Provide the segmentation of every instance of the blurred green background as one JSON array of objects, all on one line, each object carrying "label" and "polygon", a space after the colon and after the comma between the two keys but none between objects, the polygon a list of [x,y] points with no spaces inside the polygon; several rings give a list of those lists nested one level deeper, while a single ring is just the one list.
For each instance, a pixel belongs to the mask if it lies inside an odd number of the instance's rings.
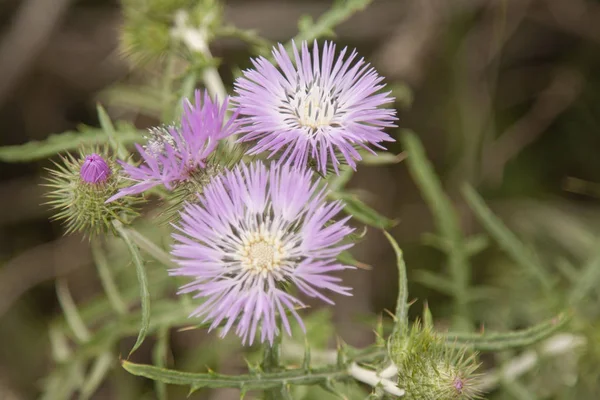
[{"label": "blurred green background", "polygon": [[[595,288],[600,281],[592,271],[600,269],[600,73],[600,2],[589,0],[378,0],[334,29],[337,43],[354,47],[384,76],[396,99],[401,127],[417,132],[459,214],[462,230],[467,236],[484,232],[460,194],[460,186],[467,181],[482,194],[490,207],[541,261],[555,285],[551,298],[492,240],[472,259],[474,292],[469,304],[476,327],[503,330],[523,328],[552,316],[574,295],[577,280],[586,265]],[[50,134],[74,129],[80,124],[97,125],[96,102],[106,105],[113,119],[128,120],[143,129],[157,122],[153,114],[129,107],[127,85],[140,85],[161,75],[160,69],[135,70],[120,54],[119,37],[123,16],[119,1],[85,0],[5,0],[0,5],[0,145],[15,145],[46,138]],[[77,235],[63,237],[61,224],[49,222],[50,213],[43,200],[42,178],[49,161],[0,165],[0,400],[37,398],[49,373],[57,374],[52,353],[52,327],[61,314],[54,280],[68,284],[76,304],[84,304],[102,293],[87,240]],[[367,204],[400,223],[391,231],[405,252],[411,298],[419,301],[410,311],[417,315],[426,299],[441,330],[452,317],[449,298],[436,281],[446,266],[445,257],[424,234],[435,231],[435,221],[403,162],[389,166],[360,168],[349,185]],[[594,289],[578,302],[573,329],[588,339],[585,352],[543,360],[516,384],[502,385],[488,396],[493,399],[597,399],[600,392],[599,291]],[[396,282],[393,252],[379,230],[372,229],[352,253],[372,268],[348,272],[343,279],[354,288],[354,297],[339,299],[331,320],[338,335],[353,346],[366,345],[373,340],[372,326],[365,322],[395,305]],[[297,33],[298,20],[305,14],[316,18],[331,6],[331,1],[228,0],[224,4],[224,23],[255,31],[272,42],[286,42]],[[187,331],[170,333],[171,358],[181,369],[200,369],[207,365],[225,371],[239,371],[244,365],[233,338],[211,344],[203,332]],[[95,399],[153,398],[152,383],[127,375],[113,358],[109,377],[91,397]],[[219,70],[230,89],[235,71],[248,67],[252,48],[239,39],[220,37],[210,45],[214,56],[221,60]],[[123,264],[117,279],[124,289],[135,285],[134,274],[125,262],[126,252],[115,244],[114,262]],[[200,391],[190,398],[237,399],[237,391]],[[484,358],[484,367],[497,366],[516,354],[511,352]],[[126,355],[135,338],[135,319],[130,337],[116,342],[119,351]],[[136,361],[151,362],[152,346],[146,346],[133,356]],[[317,334],[324,345],[333,343],[333,326]],[[185,398],[185,389],[172,389],[172,398]],[[398,141],[389,148],[396,154],[404,150]],[[316,313],[315,322],[329,321],[328,315]],[[164,268],[156,263],[152,272],[164,275]],[[325,398],[304,393],[304,398]]]}]

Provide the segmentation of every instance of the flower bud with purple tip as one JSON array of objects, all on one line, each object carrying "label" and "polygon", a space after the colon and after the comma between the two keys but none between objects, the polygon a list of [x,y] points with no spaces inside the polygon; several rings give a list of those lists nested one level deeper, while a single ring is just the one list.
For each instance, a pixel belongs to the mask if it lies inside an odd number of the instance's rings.
[{"label": "flower bud with purple tip", "polygon": [[107,162],[99,154],[93,153],[86,156],[80,170],[80,176],[83,181],[90,184],[96,184],[103,183],[107,181],[111,175],[111,170]]},{"label": "flower bud with purple tip", "polygon": [[51,218],[63,221],[66,226],[66,233],[78,231],[88,235],[94,235],[113,230],[113,220],[127,220],[138,214],[132,209],[135,202],[130,196],[106,205],[106,200],[127,184],[117,171],[119,167],[114,160],[105,152],[100,151],[86,152],[81,151],[79,156],[69,155],[61,157],[61,163],[55,163],[56,168],[51,170],[47,186],[52,189],[47,195],[51,207],[58,212]]}]

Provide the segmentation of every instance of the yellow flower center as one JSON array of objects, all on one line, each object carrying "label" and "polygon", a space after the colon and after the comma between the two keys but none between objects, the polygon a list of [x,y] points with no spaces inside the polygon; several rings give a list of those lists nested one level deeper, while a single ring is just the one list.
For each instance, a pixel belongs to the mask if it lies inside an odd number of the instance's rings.
[{"label": "yellow flower center", "polygon": [[241,253],[242,264],[245,269],[255,274],[262,274],[264,275],[281,267],[281,263],[284,256],[283,248],[279,240],[266,233],[256,233],[251,235],[249,239],[245,240]]}]

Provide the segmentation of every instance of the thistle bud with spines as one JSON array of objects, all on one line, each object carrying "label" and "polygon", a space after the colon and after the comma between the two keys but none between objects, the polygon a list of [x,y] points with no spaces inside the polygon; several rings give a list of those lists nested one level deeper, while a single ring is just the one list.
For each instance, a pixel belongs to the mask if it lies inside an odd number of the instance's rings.
[{"label": "thistle bud with spines", "polygon": [[447,343],[444,338],[430,327],[421,325],[417,320],[409,330],[400,331],[391,337],[388,346],[389,356],[398,369],[398,386],[406,391],[405,400],[462,400],[481,399],[479,388],[478,390],[479,375],[475,372],[479,365],[476,353],[469,353],[468,349],[455,347]]},{"label": "thistle bud with spines", "polygon": [[95,149],[91,151],[81,150],[78,155],[68,154],[61,157],[61,162],[54,162],[55,169],[48,169],[50,174],[45,185],[52,190],[45,195],[50,200],[46,203],[58,212],[51,219],[63,221],[66,226],[66,233],[83,232],[86,236],[90,236],[113,231],[113,220],[125,222],[138,215],[134,208],[136,200],[127,197],[105,205],[106,200],[117,192],[125,183],[118,172],[118,166],[112,157],[104,150]]}]

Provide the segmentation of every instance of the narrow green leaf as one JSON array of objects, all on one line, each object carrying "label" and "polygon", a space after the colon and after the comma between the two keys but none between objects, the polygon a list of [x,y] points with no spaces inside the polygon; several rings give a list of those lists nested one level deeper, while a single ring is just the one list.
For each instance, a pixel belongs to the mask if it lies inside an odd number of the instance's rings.
[{"label": "narrow green leaf", "polygon": [[97,104],[97,110],[100,124],[107,136],[110,144],[113,149],[121,160],[126,160],[129,155],[125,147],[120,141],[120,137],[117,137],[117,134],[110,118],[104,108],[99,104]]},{"label": "narrow green leaf", "polygon": [[450,296],[454,296],[455,291],[452,285],[452,281],[449,281],[447,278],[428,270],[415,270],[412,280],[421,284],[429,288],[437,291],[443,294]]},{"label": "narrow green leaf", "polygon": [[[300,31],[293,40],[298,44],[303,41],[311,41],[327,35],[331,35],[333,28],[345,21],[355,13],[364,9],[370,4],[372,0],[336,0],[330,10],[322,14],[314,23],[310,17],[305,16],[300,19],[299,28]],[[286,45],[286,50],[291,51],[291,42]]]},{"label": "narrow green leaf", "polygon": [[401,135],[401,141],[408,155],[406,162],[410,173],[421,192],[432,213],[440,235],[444,239],[449,241],[453,244],[461,242],[463,237],[458,216],[451,200],[446,194],[435,172],[433,167],[427,158],[424,148],[416,135],[412,132],[404,129]]},{"label": "narrow green leaf", "polygon": [[339,191],[344,188],[346,184],[350,181],[354,173],[354,170],[348,166],[344,166],[340,168],[340,174],[332,174],[327,180],[327,186],[330,191],[335,192]]},{"label": "narrow green leaf", "polygon": [[373,154],[369,152],[364,152],[361,156],[362,158],[361,163],[367,165],[383,165],[396,164],[402,161],[406,158],[406,153],[395,154],[388,152],[377,152]]},{"label": "narrow green leaf", "polygon": [[90,339],[90,333],[82,319],[73,300],[65,280],[63,279],[56,280],[56,290],[59,303],[62,309],[68,324],[78,341],[85,343]]},{"label": "narrow green leaf", "polygon": [[336,198],[341,200],[345,203],[344,211],[352,216],[362,223],[382,229],[387,229],[395,226],[397,222],[389,219],[383,216],[360,200],[354,195],[347,193],[338,193],[340,192],[331,194]]},{"label": "narrow green leaf", "polygon": [[58,325],[54,323],[50,326],[49,331],[49,336],[51,347],[51,352],[53,360],[57,363],[62,363],[70,356],[71,352],[69,347],[68,338]]},{"label": "narrow green leaf", "polygon": [[466,251],[470,257],[474,256],[478,254],[487,248],[490,244],[487,235],[480,234],[474,235],[467,238],[465,246],[466,246]]},{"label": "narrow green leaf", "polygon": [[570,291],[568,299],[571,306],[577,306],[583,300],[587,298],[589,294],[599,286],[600,282],[600,251],[597,251],[583,267],[581,271],[573,275],[576,279]]},{"label": "narrow green leaf", "polygon": [[365,269],[371,269],[371,266],[368,265],[357,260],[356,259],[349,251],[343,251],[337,256],[337,260],[342,263],[348,265],[354,266],[358,268]]},{"label": "narrow green leaf", "polygon": [[119,222],[115,220],[114,224],[117,231],[126,244],[132,256],[132,259],[136,268],[136,272],[140,289],[140,294],[142,314],[142,318],[141,325],[136,342],[130,352],[129,355],[136,351],[143,342],[147,333],[150,320],[150,296],[148,288],[148,282],[146,273],[142,259],[138,248],[132,241],[126,228]]},{"label": "narrow green leaf", "polygon": [[408,328],[408,289],[406,267],[403,257],[402,251],[395,240],[388,232],[384,231],[385,236],[392,246],[396,256],[396,264],[398,272],[398,291],[396,309],[395,315],[394,334],[399,334],[403,335]]},{"label": "narrow green leaf", "polygon": [[127,307],[120,295],[117,287],[115,283],[106,258],[98,238],[94,238],[91,243],[92,256],[96,265],[102,286],[110,303],[116,312],[121,315],[127,313]]},{"label": "narrow green leaf", "polygon": [[469,205],[480,222],[497,242],[500,247],[510,255],[513,260],[536,277],[546,290],[550,290],[552,286],[551,280],[545,268],[540,263],[537,257],[519,239],[516,235],[507,228],[499,218],[495,216],[478,193],[469,185],[466,184],[462,188],[462,192]]},{"label": "narrow green leaf", "polygon": [[548,337],[565,326],[570,319],[568,313],[562,313],[556,317],[527,329],[523,330],[502,333],[494,332],[480,334],[464,333],[450,333],[446,334],[446,341],[448,345],[455,346],[465,346],[480,351],[497,351],[525,347],[536,343]]},{"label": "narrow green leaf", "polygon": [[[58,134],[51,135],[46,139],[42,141],[33,141],[20,145],[0,147],[0,161],[9,162],[29,162],[47,158],[60,153],[70,151],[76,150],[82,147],[90,147],[109,143],[109,139],[105,132],[101,129],[85,126],[81,126],[78,131],[70,131]],[[128,123],[117,124],[117,129],[121,143],[126,144],[134,143],[140,140],[141,136],[140,132]]]},{"label": "narrow green leaf", "polygon": [[302,365],[302,369],[305,371],[309,371],[311,367],[311,350],[309,342],[307,338],[305,338],[304,351],[304,353]]},{"label": "narrow green leaf", "polygon": [[455,310],[453,316],[453,322],[454,328],[461,329],[470,329],[468,301],[467,296],[471,278],[471,271],[463,233],[460,224],[459,217],[451,200],[444,191],[431,163],[427,158],[423,147],[417,136],[411,131],[403,130],[401,137],[402,144],[408,155],[406,163],[410,173],[421,192],[423,197],[432,213],[439,235],[439,243],[443,244],[448,254],[448,265],[452,284]]},{"label": "narrow green leaf", "polygon": [[537,400],[538,398],[530,389],[516,380],[512,379],[506,379],[501,382],[502,386],[510,397],[516,400]]},{"label": "narrow green leaf", "polygon": [[113,106],[143,113],[150,116],[159,117],[163,109],[163,104],[161,101],[161,92],[155,88],[144,86],[138,86],[127,84],[119,84],[108,88],[101,93],[100,97],[102,101]]},{"label": "narrow green leaf", "polygon": [[114,362],[115,358],[111,351],[106,351],[98,356],[92,366],[90,372],[83,385],[81,391],[80,399],[88,399],[92,397],[106,376]]}]

